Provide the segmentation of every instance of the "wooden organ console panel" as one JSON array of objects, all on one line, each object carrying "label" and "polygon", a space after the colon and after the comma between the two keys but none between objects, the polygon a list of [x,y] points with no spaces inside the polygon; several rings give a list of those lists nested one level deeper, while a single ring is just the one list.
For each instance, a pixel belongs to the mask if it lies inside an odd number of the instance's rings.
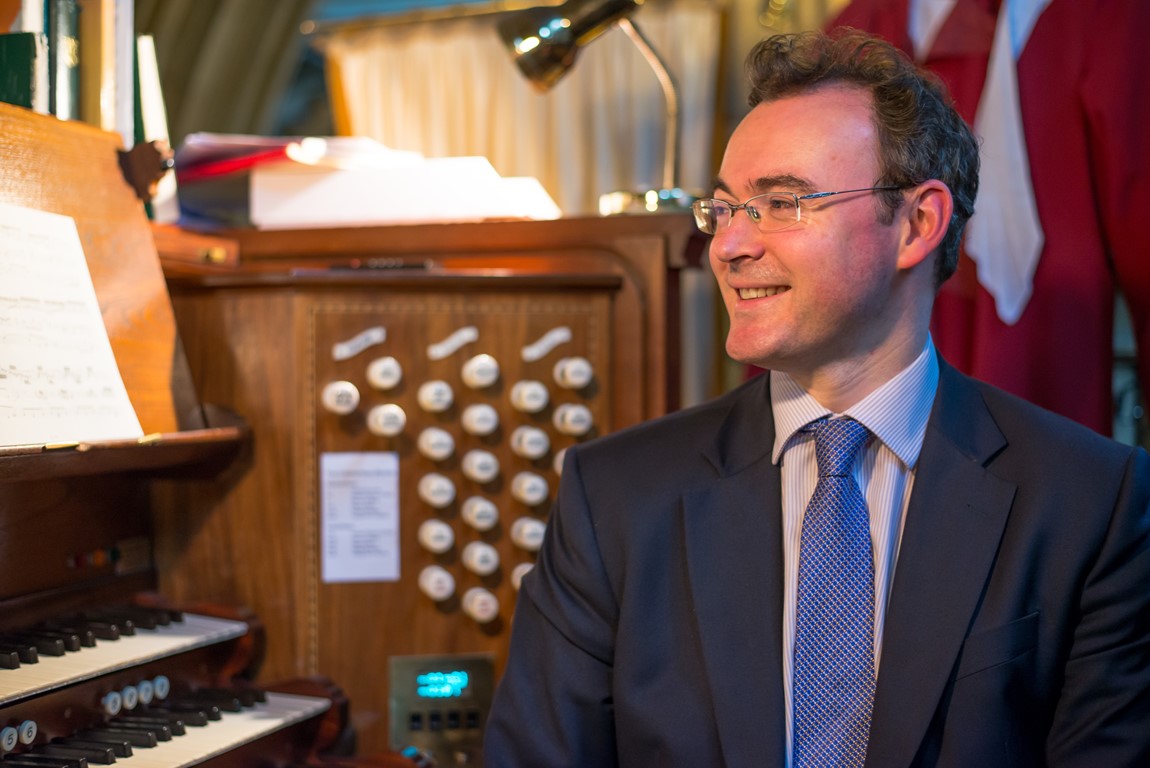
[{"label": "wooden organ console panel", "polygon": [[[242,422],[201,405],[193,388],[144,208],[121,173],[118,136],[0,103],[0,202],[68,216],[75,222],[115,360],[145,436],[138,438],[0,446],[0,766],[75,766],[112,763],[145,768],[200,765],[298,768],[331,765],[321,753],[339,747],[348,727],[348,700],[329,681],[316,677],[255,684],[267,637],[257,619],[234,608],[199,601],[179,610],[156,592],[154,488],[161,481],[169,488],[217,488],[244,449],[248,432]],[[386,753],[361,765],[411,765],[411,761]],[[0,334],[33,332],[4,326],[7,314],[0,314]],[[0,418],[7,418],[15,398],[4,398]],[[15,375],[6,359],[5,376]]]},{"label": "wooden organ console panel", "polygon": [[[519,577],[531,567],[558,483],[563,448],[664,413],[678,405],[677,271],[698,256],[691,221],[678,215],[282,232],[232,232],[216,246],[158,228],[157,239],[196,388],[206,398],[243,413],[254,435],[248,469],[222,496],[212,489],[209,500],[178,493],[161,506],[165,520],[158,555],[164,593],[249,603],[274,635],[292,639],[269,648],[264,671],[273,676],[322,674],[339,680],[353,704],[359,745],[368,752],[416,743],[434,755],[436,738],[476,764],[485,704],[413,697],[420,661],[450,673],[486,659],[494,673],[472,672],[484,697],[503,666]],[[396,570],[349,575],[346,556],[357,547],[377,553]],[[380,484],[337,489],[348,461],[363,455]],[[224,267],[194,263],[211,246],[239,255]],[[354,503],[385,522],[343,525]]]}]

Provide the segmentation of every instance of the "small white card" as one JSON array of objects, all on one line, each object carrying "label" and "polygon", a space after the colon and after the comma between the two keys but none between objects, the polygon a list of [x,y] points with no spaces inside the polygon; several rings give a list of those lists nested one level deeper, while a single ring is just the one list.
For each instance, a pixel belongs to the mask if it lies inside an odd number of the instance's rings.
[{"label": "small white card", "polygon": [[399,455],[394,452],[339,452],[321,454],[320,461],[322,540],[322,579],[325,583],[398,581],[400,572],[399,517]]}]

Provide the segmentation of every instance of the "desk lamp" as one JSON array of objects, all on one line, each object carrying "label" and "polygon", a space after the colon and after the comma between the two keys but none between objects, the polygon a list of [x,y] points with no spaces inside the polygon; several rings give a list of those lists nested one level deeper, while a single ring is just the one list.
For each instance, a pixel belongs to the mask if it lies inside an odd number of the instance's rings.
[{"label": "desk lamp", "polygon": [[629,16],[642,4],[643,0],[568,0],[560,4],[534,7],[506,14],[497,24],[498,34],[521,71],[540,92],[547,92],[574,64],[578,51],[613,25],[619,27],[635,45],[653,70],[663,90],[666,106],[667,131],[664,152],[662,188],[639,192],[626,191],[606,193],[600,197],[600,212],[605,215],[630,211],[654,212],[686,209],[694,199],[678,187],[679,145],[679,113],[677,88],[664,62]]}]

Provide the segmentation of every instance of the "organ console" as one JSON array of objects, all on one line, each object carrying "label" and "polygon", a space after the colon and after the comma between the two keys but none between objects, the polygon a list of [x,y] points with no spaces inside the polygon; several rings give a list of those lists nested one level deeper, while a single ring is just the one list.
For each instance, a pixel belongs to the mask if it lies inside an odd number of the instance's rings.
[{"label": "organ console", "polygon": [[[120,172],[117,136],[0,104],[0,202],[64,215],[74,219],[114,355],[144,436],[132,439],[0,445],[0,768],[73,767],[113,763],[148,768],[200,765],[293,768],[346,765],[411,766],[414,761],[385,751],[374,758],[335,757],[353,752],[349,703],[341,690],[322,676],[286,676],[277,682],[260,676],[269,641],[262,622],[238,609],[191,599],[179,607],[157,593],[155,487],[160,481],[182,488],[220,487],[242,463],[251,432],[241,419],[200,403],[194,390],[144,210]],[[229,553],[220,551],[210,568],[230,569]],[[0,312],[0,334],[21,332],[6,324],[8,312]],[[46,378],[39,388],[48,394],[51,371],[25,373]],[[0,419],[10,418],[13,402],[0,401]],[[5,363],[0,380],[16,375]],[[0,288],[4,302],[19,300]]]},{"label": "organ console", "polygon": [[[330,674],[353,700],[358,743],[369,752],[412,743],[434,754],[442,765],[476,765],[487,697],[503,665],[519,581],[534,563],[567,447],[669,411],[678,405],[678,271],[692,264],[702,245],[686,215],[289,231],[234,231],[214,238],[158,228],[157,240],[197,392],[242,413],[254,434],[247,472],[226,486],[166,492],[157,550],[162,589],[172,597],[203,595],[251,604],[279,642],[268,650],[265,675]],[[220,551],[234,553],[229,568],[213,567]],[[372,568],[354,573],[358,557]]]}]

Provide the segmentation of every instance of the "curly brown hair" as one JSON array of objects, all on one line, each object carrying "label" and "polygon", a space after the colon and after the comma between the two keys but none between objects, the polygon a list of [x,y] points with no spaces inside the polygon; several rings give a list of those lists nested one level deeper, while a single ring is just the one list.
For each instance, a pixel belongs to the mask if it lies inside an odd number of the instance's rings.
[{"label": "curly brown hair", "polygon": [[[878,133],[880,174],[874,185],[909,187],[930,179],[940,180],[951,190],[955,207],[935,267],[936,288],[956,271],[962,230],[973,213],[978,184],[979,162],[978,143],[970,127],[957,112],[943,83],[932,73],[916,65],[901,51],[883,39],[844,26],[829,32],[812,31],[777,35],[764,39],[752,49],[745,63],[751,86],[749,106],[819,89],[828,84],[846,84],[864,89],[872,95],[874,122]],[[903,200],[900,191],[880,192],[888,222]]]}]

